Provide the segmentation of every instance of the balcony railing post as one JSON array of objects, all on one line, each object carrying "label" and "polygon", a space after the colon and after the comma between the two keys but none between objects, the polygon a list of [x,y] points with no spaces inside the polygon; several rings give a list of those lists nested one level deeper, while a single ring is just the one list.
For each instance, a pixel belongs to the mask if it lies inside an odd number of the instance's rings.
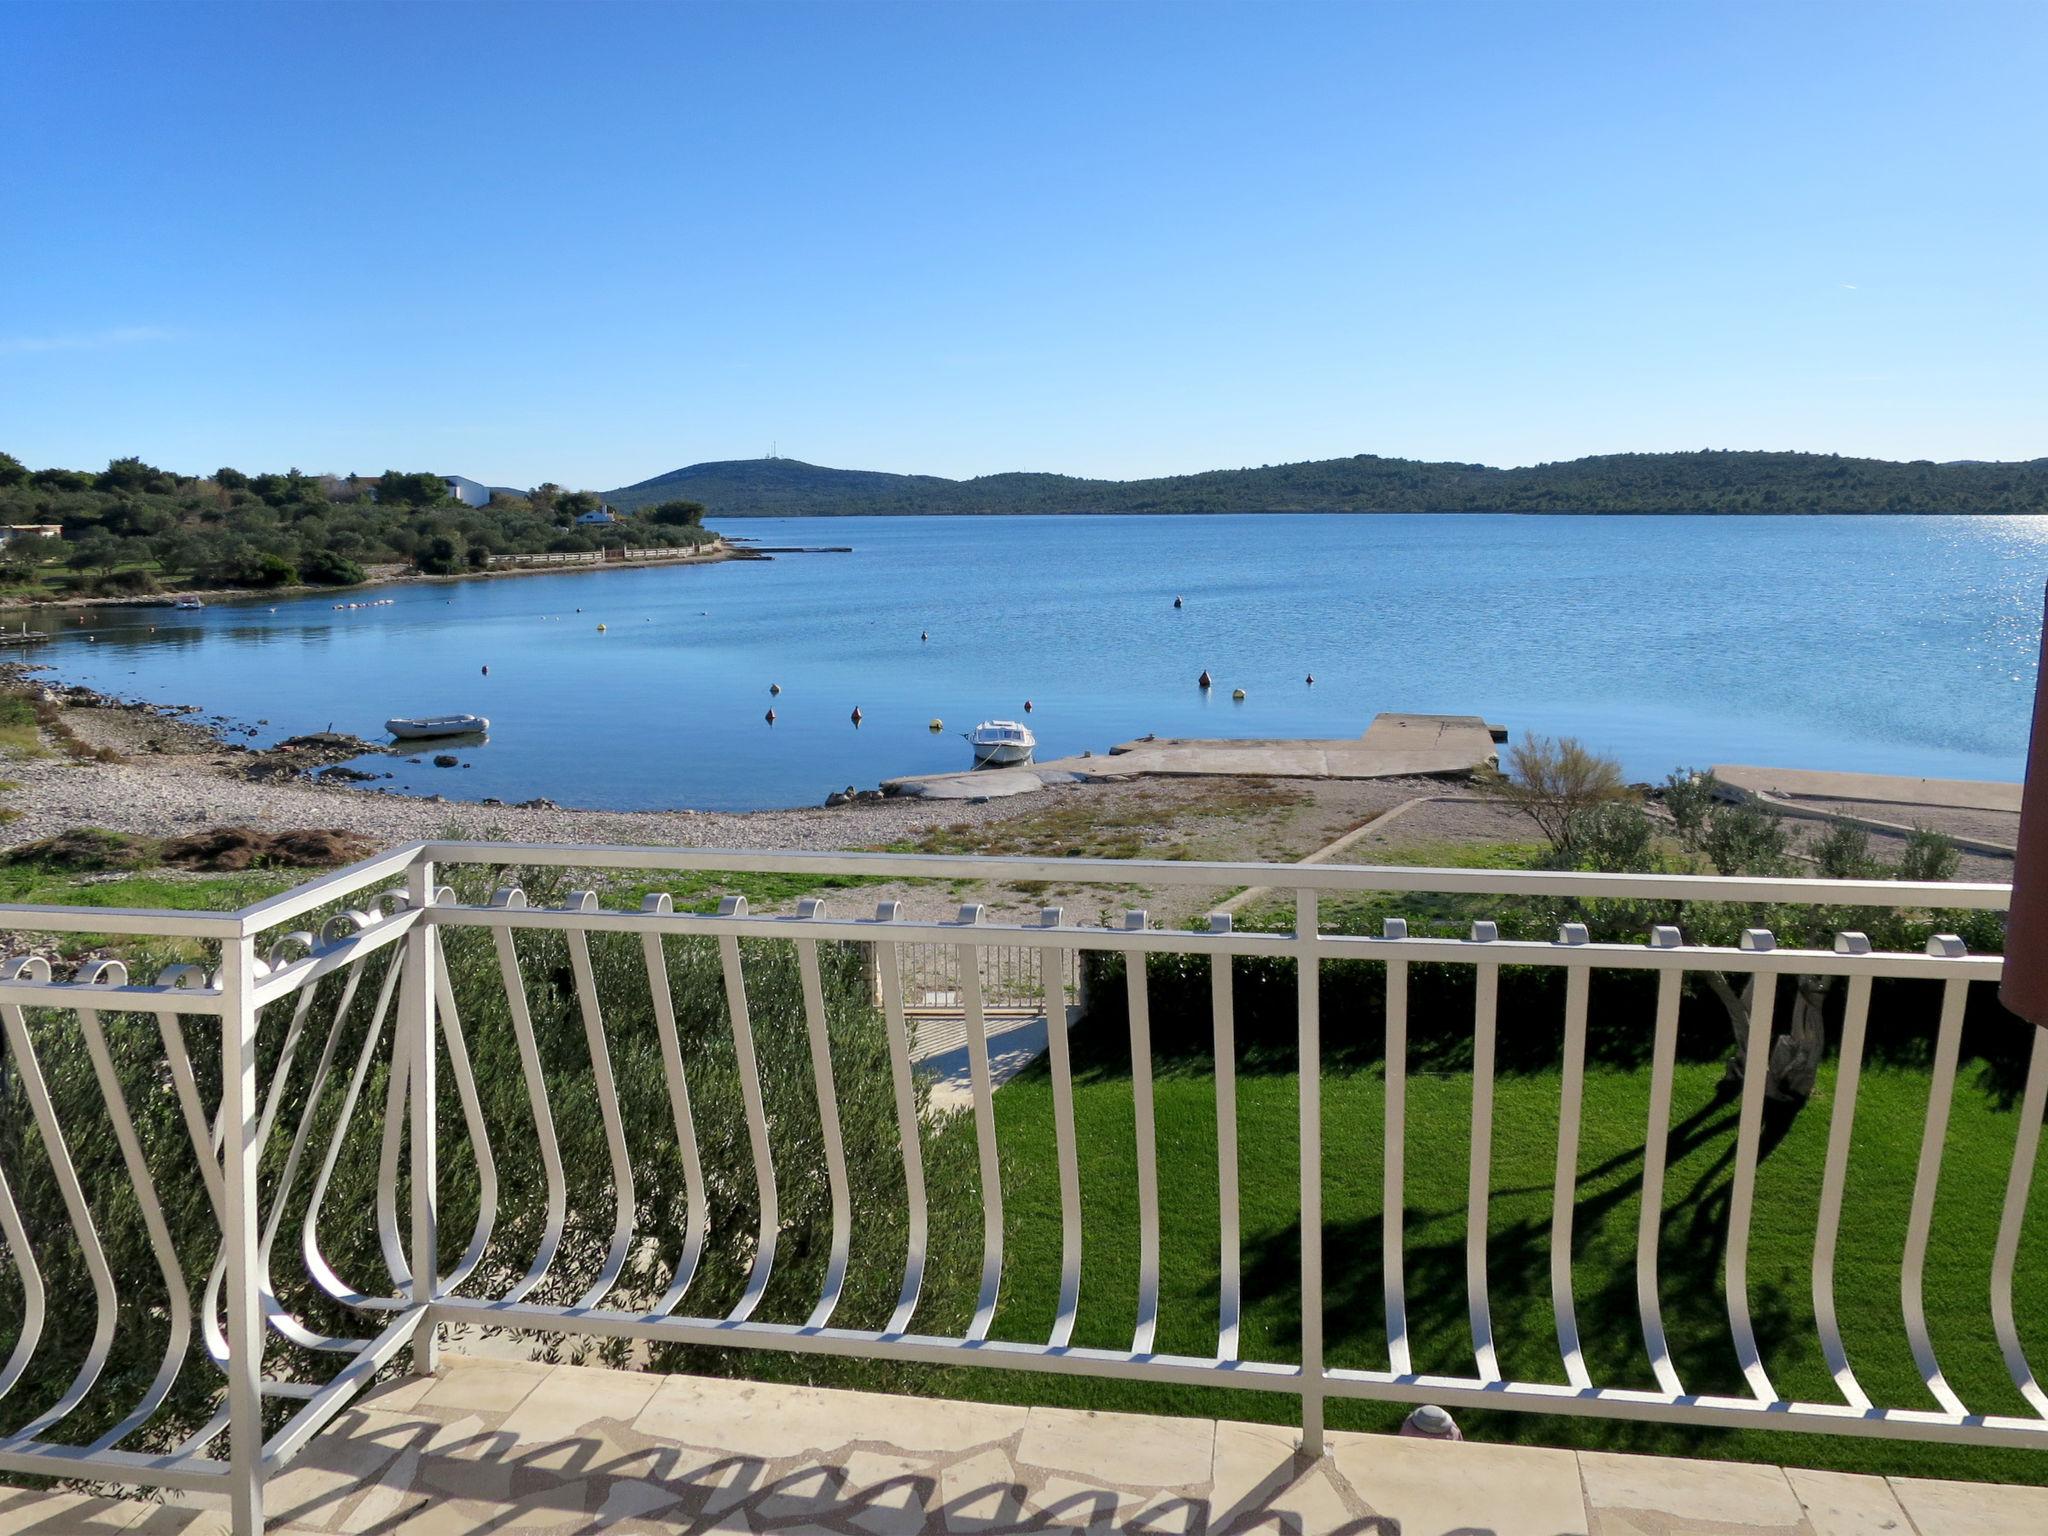
[{"label": "balcony railing post", "polygon": [[230,1451],[229,1493],[233,1536],[260,1536],[264,1526],[263,1477],[262,1353],[264,1322],[259,1298],[258,1129],[260,1113],[256,1078],[257,964],[253,937],[236,937],[223,943],[221,985],[227,1003],[221,1015],[223,1203]]},{"label": "balcony railing post", "polygon": [[1301,1454],[1320,1458],[1324,1449],[1324,1406],[1321,1122],[1320,1099],[1320,969],[1318,892],[1310,887],[1296,892],[1295,936],[1298,954],[1298,1034],[1302,1387]]},{"label": "balcony railing post", "polygon": [[[417,1308],[430,1307],[436,1298],[438,1279],[435,1044],[435,987],[440,961],[437,933],[433,926],[422,919],[406,934],[399,1029],[409,1073],[409,1108],[411,1209],[410,1271],[412,1304]],[[421,913],[433,903],[435,869],[424,857],[407,871],[408,905]],[[411,1358],[414,1375],[430,1375],[438,1364],[438,1336],[434,1325],[424,1320],[414,1336]]]}]

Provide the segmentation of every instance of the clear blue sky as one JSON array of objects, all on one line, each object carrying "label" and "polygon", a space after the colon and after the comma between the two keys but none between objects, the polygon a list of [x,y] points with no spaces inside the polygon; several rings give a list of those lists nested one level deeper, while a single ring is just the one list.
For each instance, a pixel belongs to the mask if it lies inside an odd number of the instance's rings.
[{"label": "clear blue sky", "polygon": [[605,489],[693,461],[781,452],[821,463],[962,475],[1025,467],[1121,477],[1359,453],[1523,463],[1632,448],[1769,447],[1928,458],[2048,456],[2048,4],[775,5],[0,5],[0,445],[30,463],[93,466],[130,451],[176,468],[435,469],[525,486],[545,478]]}]

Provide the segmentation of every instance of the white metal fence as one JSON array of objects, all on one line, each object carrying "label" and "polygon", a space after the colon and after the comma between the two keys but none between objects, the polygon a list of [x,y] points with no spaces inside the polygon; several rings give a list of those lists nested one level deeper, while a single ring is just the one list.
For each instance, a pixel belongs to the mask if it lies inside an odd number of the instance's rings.
[{"label": "white metal fence", "polygon": [[[0,1438],[0,1471],[226,1492],[242,1536],[261,1530],[264,1482],[409,1344],[412,1369],[432,1369],[439,1325],[477,1323],[606,1338],[807,1352],[1271,1390],[1299,1398],[1304,1447],[1319,1450],[1328,1396],[2048,1448],[2048,1406],[2015,1327],[2014,1278],[2048,1090],[2048,1035],[2032,1038],[1985,1306],[2025,1417],[1974,1412],[1945,1380],[1927,1329],[1923,1276],[1969,987],[1997,980],[2002,960],[1939,939],[1924,953],[1879,953],[1854,933],[1823,949],[1788,949],[1753,931],[1739,948],[1706,948],[1660,927],[1641,943],[1499,940],[1483,922],[1465,939],[1323,933],[1319,901],[1370,892],[2001,911],[2008,886],[939,857],[427,843],[395,851],[233,914],[0,907],[0,927],[18,935],[115,934],[197,953],[144,980],[97,960],[58,980],[46,959],[15,960],[0,975],[6,1056],[30,1115],[0,1157],[0,1231],[20,1308],[0,1378],[0,1405],[33,1371],[54,1311],[82,1301],[48,1294],[44,1267],[83,1268],[96,1321],[70,1381]],[[1748,1391],[1726,1396],[1686,1391],[1660,1316],[1659,1234],[1681,985],[1688,974],[1846,977],[1846,1007],[1810,1272],[1815,1316],[1838,1401],[1786,1400],[1771,1380],[1751,1316],[1749,1274],[1773,988],[1758,989],[1725,1222],[1726,1323]],[[1057,1308],[1043,1341],[992,1337],[1004,1264],[1002,1181],[984,1018],[1003,992],[1071,985],[1086,952],[1124,955],[1140,1251],[1136,1326],[1127,1348],[1076,1347],[1083,1236],[1072,1068],[1064,1029],[1048,1035],[1063,1229]],[[907,919],[893,902],[857,918],[805,899],[793,914],[758,914],[733,897],[714,915],[680,913],[659,894],[632,910],[607,910],[587,891],[543,907],[513,888],[464,902],[443,879],[502,869],[727,872],[1292,890],[1292,932],[1074,926],[1050,910],[1035,924]],[[1834,1271],[1857,1090],[1874,980],[1935,982],[1929,1100],[1898,1281],[1902,1322],[1931,1407],[1873,1400],[1852,1369],[1834,1314]],[[1656,1388],[1596,1381],[1580,1343],[1571,1261],[1592,974],[1654,973],[1638,1280],[1639,1324]],[[1497,1000],[1503,966],[1562,971],[1564,1052],[1550,1236],[1552,1300],[1563,1382],[1504,1379],[1493,1338],[1488,1288],[1495,1050],[1505,1027]],[[1408,975],[1415,964],[1470,968],[1473,1093],[1466,1254],[1472,1369],[1425,1375],[1411,1360],[1404,1262]],[[1330,1366],[1324,1350],[1322,968],[1337,960],[1384,967],[1384,1370]],[[1300,1164],[1299,1359],[1245,1357],[1232,964],[1244,956],[1294,963]],[[1221,1247],[1213,1353],[1158,1351],[1161,1211],[1147,955],[1207,956],[1214,1053]],[[819,969],[820,944],[872,945],[909,1234],[896,1306],[881,1327],[838,1324],[854,1201]],[[918,1331],[931,1244],[906,1005],[935,945],[967,1022],[983,1235],[978,1294],[964,1330]],[[831,1206],[831,1251],[817,1301],[801,1323],[756,1316],[779,1259],[778,1195],[821,1170],[778,1165],[753,1033],[742,943],[793,946]],[[709,1209],[669,973],[670,944],[690,938],[715,945],[759,1218],[749,1271],[734,1305],[693,1311]],[[644,1228],[591,941],[606,934],[637,938],[688,1214],[681,1231]],[[572,999],[609,1158],[611,1247],[579,1296],[541,1303],[569,1212],[546,1061],[564,1042],[537,1039],[527,998],[545,985]],[[500,1218],[499,1179],[464,1018],[487,1003],[510,1020],[548,1193],[534,1248],[517,1281],[478,1291]],[[71,1146],[110,1134],[157,1275],[114,1273],[101,1240],[112,1196],[82,1179]],[[133,1402],[107,1410],[101,1376],[122,1327],[162,1331],[162,1364]],[[192,1353],[219,1408],[172,1444],[151,1436]],[[94,1126],[67,1124],[52,1082],[59,1046],[81,1041],[97,1088]],[[375,1226],[384,1274],[359,1289],[337,1272],[321,1237]],[[376,1145],[373,1209],[331,1210],[352,1135]],[[500,996],[468,976],[460,997],[442,949],[489,938]],[[667,1284],[654,1302],[622,1299],[629,1253],[659,1243]],[[203,1187],[203,1237],[177,1230],[162,1192],[182,1179]],[[459,1258],[446,1265],[439,1225],[447,1202],[476,1211]],[[567,968],[544,978],[526,968],[536,933],[559,935]],[[463,1124],[438,1123],[435,1075],[446,1067]],[[24,1210],[61,1211],[62,1230],[27,1231]]]}]

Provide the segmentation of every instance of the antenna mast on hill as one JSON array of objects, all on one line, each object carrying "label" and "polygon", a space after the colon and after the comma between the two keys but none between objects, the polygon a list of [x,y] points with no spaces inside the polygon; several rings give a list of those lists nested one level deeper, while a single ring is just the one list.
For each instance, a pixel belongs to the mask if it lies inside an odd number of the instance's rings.
[{"label": "antenna mast on hill", "polygon": [[772,440],[770,449],[767,455],[768,459],[772,460],[778,457],[777,449],[780,444],[776,441]]}]

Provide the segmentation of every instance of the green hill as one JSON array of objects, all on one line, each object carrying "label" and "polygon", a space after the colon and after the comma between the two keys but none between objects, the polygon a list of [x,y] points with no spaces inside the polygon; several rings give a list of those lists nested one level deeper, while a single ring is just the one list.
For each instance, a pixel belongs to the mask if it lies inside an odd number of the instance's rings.
[{"label": "green hill", "polygon": [[613,506],[629,509],[679,497],[702,502],[712,516],[1043,513],[1104,514],[1303,512],[1756,513],[2048,514],[2048,459],[2014,462],[1899,462],[1805,453],[1702,451],[1688,453],[1611,455],[1512,469],[1473,464],[1389,459],[1373,455],[1129,481],[1094,480],[1043,473],[1005,473],[965,480],[829,468],[784,458],[700,463],[606,493]]}]

